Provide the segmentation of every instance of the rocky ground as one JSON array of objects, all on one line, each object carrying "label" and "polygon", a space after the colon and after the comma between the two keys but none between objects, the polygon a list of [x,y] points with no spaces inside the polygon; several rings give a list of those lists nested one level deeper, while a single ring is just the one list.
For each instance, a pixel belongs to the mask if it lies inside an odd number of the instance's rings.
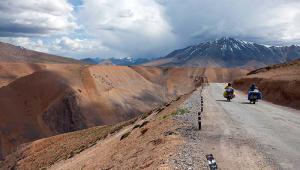
[{"label": "rocky ground", "polygon": [[201,107],[200,103],[201,99],[201,88],[197,89],[179,108],[186,109],[190,112],[185,114],[177,115],[173,118],[177,121],[181,122],[181,127],[177,129],[181,135],[182,134],[186,141],[182,146],[180,146],[178,154],[174,155],[170,160],[171,166],[175,169],[207,169],[208,167],[207,162],[205,158],[205,153],[202,147],[199,146],[199,143],[201,136],[198,129],[197,114],[200,111]]}]

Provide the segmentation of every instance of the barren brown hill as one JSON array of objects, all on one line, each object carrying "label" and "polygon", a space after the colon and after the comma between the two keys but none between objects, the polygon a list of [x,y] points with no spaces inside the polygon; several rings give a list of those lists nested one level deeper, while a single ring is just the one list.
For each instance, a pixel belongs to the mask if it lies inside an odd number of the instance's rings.
[{"label": "barren brown hill", "polygon": [[11,45],[12,44],[4,43],[0,42],[0,61],[9,62],[18,62],[37,63],[82,63],[79,61],[74,59],[53,55],[44,53],[30,50],[26,49],[22,47]]},{"label": "barren brown hill", "polygon": [[175,133],[177,127],[175,121],[170,118],[176,111],[177,106],[185,100],[188,95],[185,95],[178,100],[171,103],[170,105],[160,112],[154,111],[150,116],[132,119],[115,125],[100,126],[78,131],[59,135],[39,140],[20,146],[16,151],[6,157],[4,161],[0,162],[0,169],[42,169],[46,168],[55,169],[111,169],[139,169],[148,168],[152,169],[166,163],[166,158],[170,157],[170,153],[176,152],[176,147],[183,142],[180,136]]},{"label": "barren brown hill", "polygon": [[[208,79],[208,82],[229,82],[242,77],[246,75],[249,71],[248,69],[234,68],[219,68],[207,67],[209,68],[200,67],[196,69],[195,67],[185,67],[186,70],[193,70],[189,73],[192,74],[188,76],[191,76],[196,70],[196,73],[202,75]],[[153,67],[149,66],[145,67],[141,66],[134,66],[136,67],[131,67],[134,69],[145,77],[151,81],[157,82],[162,81],[157,77],[162,77],[157,75],[168,74],[170,74],[173,78],[174,76],[174,81],[180,82],[181,81],[187,81],[188,77],[185,75],[180,75],[182,74],[181,70],[183,69],[178,67],[171,68],[171,69],[173,71],[168,72],[164,71],[170,69],[170,68],[166,67],[160,67],[160,69],[157,69],[157,67]],[[142,68],[147,68],[146,70]]]},{"label": "barren brown hill", "polygon": [[[9,80],[4,80],[4,86],[0,88],[0,131],[1,155],[5,155],[11,152],[19,144],[41,138],[57,134],[81,129],[97,125],[114,124],[121,121],[127,120],[161,105],[171,99],[178,96],[189,92],[195,88],[197,84],[195,80],[200,72],[195,69],[186,69],[176,70],[170,69],[164,70],[165,75],[151,75],[160,81],[151,81],[144,77],[135,70],[129,67],[119,66],[86,66],[75,64],[45,64],[33,69],[28,67],[28,72],[24,72],[25,76],[19,78],[15,77]],[[175,77],[177,72],[184,76],[184,81],[176,81]],[[143,71],[147,72],[148,68],[139,68]],[[158,67],[155,72],[162,72]],[[18,63],[10,66],[18,66]]]},{"label": "barren brown hill", "polygon": [[160,106],[172,99],[192,91],[201,83],[203,76],[207,76],[209,81],[225,82],[244,75],[245,71],[240,69],[204,68],[166,68],[134,66],[136,67],[95,65],[83,65],[75,60],[69,59],[32,51],[0,42],[0,159],[12,152],[20,144],[42,138],[99,125],[109,125],[133,118]]},{"label": "barren brown hill", "polygon": [[246,75],[249,71],[248,69],[232,68],[206,68],[204,73],[207,78],[208,78],[208,82],[220,82],[218,83],[226,82],[230,82],[241,77]]},{"label": "barren brown hill", "polygon": [[296,60],[296,61],[265,67],[251,72],[246,76],[238,80],[234,81],[234,86],[246,92],[252,83],[256,83],[258,87],[262,92],[265,99],[275,103],[296,108],[299,109],[300,107],[300,60]]},{"label": "barren brown hill", "polygon": [[46,68],[46,65],[44,64],[30,63],[10,62],[0,62],[0,87],[7,85],[11,82],[21,77],[31,74],[36,71]]},{"label": "barren brown hill", "polygon": [[11,152],[20,144],[41,138],[94,126],[101,125],[113,124],[130,119],[158,107],[166,102],[179,96],[190,92],[196,88],[202,80],[203,75],[208,76],[209,81],[219,81],[217,82],[229,81],[235,78],[243,76],[246,71],[242,70],[213,68],[206,69],[202,68],[164,68],[135,66],[137,67],[94,65],[95,66],[74,64],[46,64],[10,63],[2,63],[1,77],[0,100],[0,111],[1,149],[0,153],[4,156]]}]

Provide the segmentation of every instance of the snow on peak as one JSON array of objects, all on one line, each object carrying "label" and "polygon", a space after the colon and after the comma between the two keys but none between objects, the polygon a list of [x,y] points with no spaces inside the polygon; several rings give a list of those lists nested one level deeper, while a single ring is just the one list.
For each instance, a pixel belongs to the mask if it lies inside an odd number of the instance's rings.
[{"label": "snow on peak", "polygon": [[120,57],[117,59],[124,60],[128,60],[132,61],[134,59],[131,57]]},{"label": "snow on peak", "polygon": [[233,46],[235,49],[241,50],[241,49],[238,44],[234,43]]}]

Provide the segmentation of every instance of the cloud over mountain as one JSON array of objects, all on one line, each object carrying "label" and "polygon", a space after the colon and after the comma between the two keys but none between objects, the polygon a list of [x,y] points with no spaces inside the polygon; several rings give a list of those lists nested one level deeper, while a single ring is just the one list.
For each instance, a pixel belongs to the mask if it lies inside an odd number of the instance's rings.
[{"label": "cloud over mountain", "polygon": [[175,36],[172,31],[172,28],[169,24],[164,13],[164,7],[155,1],[151,0],[133,0],[129,1],[125,0],[119,0],[118,2],[107,0],[98,1],[96,0],[85,0],[79,15],[79,20],[84,26],[88,33],[96,37],[105,45],[121,52],[125,55],[141,56],[154,55],[159,55],[162,51],[167,52],[166,47],[170,47],[175,44]]},{"label": "cloud over mountain", "polygon": [[[264,44],[281,45],[300,44],[300,2],[296,0],[244,0],[240,1],[232,0],[188,0],[184,1],[176,0],[118,0],[114,1],[106,0],[45,0],[41,1],[33,0],[24,1],[18,0],[14,1],[4,0],[0,2],[0,37],[11,37],[10,41],[20,42],[15,38],[26,37],[36,43],[41,40],[43,45],[50,52],[61,53],[57,49],[65,49],[62,53],[77,57],[124,57],[128,56],[137,57],[155,57],[162,56],[175,49],[193,44],[226,36],[237,38]],[[71,46],[76,48],[65,48]]]},{"label": "cloud over mountain", "polygon": [[256,40],[263,42],[286,41],[291,41],[300,40],[300,2],[295,0],[266,0],[262,1],[258,0],[244,0],[240,1],[232,0],[189,0],[184,2],[177,0],[170,1],[164,0],[160,0],[160,2],[164,7],[169,20],[169,22],[178,37],[186,42],[203,40],[218,38],[222,36],[231,36]]}]

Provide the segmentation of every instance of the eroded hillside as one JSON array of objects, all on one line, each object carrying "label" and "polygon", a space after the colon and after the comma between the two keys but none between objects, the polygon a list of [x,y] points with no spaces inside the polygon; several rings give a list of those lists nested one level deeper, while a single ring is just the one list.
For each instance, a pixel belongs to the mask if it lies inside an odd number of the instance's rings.
[{"label": "eroded hillside", "polygon": [[1,145],[0,152],[2,157],[13,151],[20,144],[42,138],[62,133],[88,128],[93,126],[115,124],[122,121],[130,119],[156,108],[173,99],[190,92],[200,85],[204,77],[208,77],[208,81],[219,82],[223,82],[230,81],[235,78],[245,75],[245,70],[238,69],[204,68],[166,68],[134,66],[136,67],[95,65],[35,63],[24,63],[4,62],[0,64],[1,68],[0,108],[1,106],[0,115]]},{"label": "eroded hillside", "polygon": [[256,83],[258,87],[263,93],[264,99],[268,100],[275,103],[300,109],[300,59],[292,62],[270,66],[253,71],[249,73],[249,75],[235,81],[234,82],[234,86],[246,92],[252,83]]},{"label": "eroded hillside", "polygon": [[[158,68],[139,68],[141,74],[135,69],[129,67],[115,66],[86,66],[74,64],[46,64],[40,65],[35,69],[29,68],[27,64],[23,64],[23,68],[27,69],[27,72],[20,71],[21,75],[16,74],[9,79],[4,76],[2,87],[0,89],[0,108],[1,150],[0,152],[3,157],[16,148],[20,144],[41,138],[94,126],[99,125],[114,124],[134,117],[142,113],[147,112],[178,96],[192,91],[197,85],[199,79],[195,79],[202,73],[200,69],[170,69],[162,70]],[[185,77],[182,81],[177,81],[175,77],[177,73]],[[157,74],[153,74],[146,77],[143,76],[145,72],[151,72],[152,69]],[[5,65],[6,70],[11,66]],[[2,74],[5,75],[5,68]],[[11,67],[15,66],[15,62],[12,66]]]},{"label": "eroded hillside", "polygon": [[75,63],[80,64],[81,62],[77,60],[65,57],[58,56],[40,52],[35,51],[24,48],[19,46],[15,46],[7,43],[0,42],[0,61],[3,62],[13,62],[40,63]]},{"label": "eroded hillside", "polygon": [[41,169],[45,168],[54,169],[123,169],[149,168],[151,169],[156,167],[167,168],[169,167],[167,160],[173,152],[174,155],[177,146],[184,142],[181,136],[176,131],[180,124],[176,123],[171,117],[176,114],[176,108],[190,95],[186,95],[171,102],[157,110],[153,110],[151,114],[139,117],[114,125],[100,126],[78,131],[59,135],[35,141],[19,147],[17,151],[6,157],[4,161],[0,162],[0,169]]}]

